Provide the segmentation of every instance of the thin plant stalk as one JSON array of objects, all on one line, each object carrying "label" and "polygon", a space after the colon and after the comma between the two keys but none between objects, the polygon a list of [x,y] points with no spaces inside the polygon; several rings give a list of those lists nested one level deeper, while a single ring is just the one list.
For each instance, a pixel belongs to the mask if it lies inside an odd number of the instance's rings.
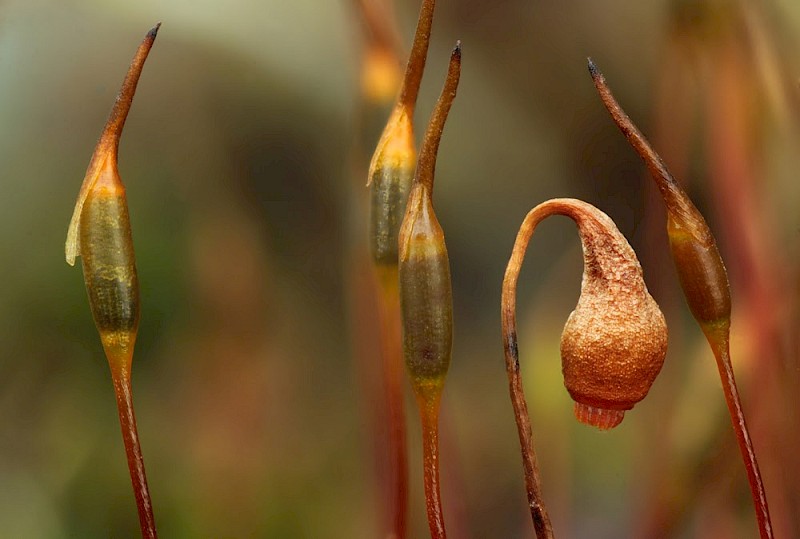
[{"label": "thin plant stalk", "polygon": [[439,440],[439,429],[438,422],[441,399],[441,390],[434,390],[431,395],[417,395],[417,401],[420,413],[423,449],[424,490],[426,497],[426,512],[432,538],[446,538],[446,533],[442,507],[439,471],[440,467]]},{"label": "thin plant stalk", "polygon": [[524,476],[529,507],[533,524],[537,539],[552,539],[554,535],[552,524],[543,498],[540,473],[533,438],[533,433],[523,387],[519,359],[516,317],[516,292],[518,279],[528,244],[538,223],[549,214],[537,206],[525,219],[519,230],[503,282],[501,300],[501,321],[504,345],[504,352],[506,367],[509,379],[509,389],[517,427],[522,455]]},{"label": "thin plant stalk", "polygon": [[590,59],[589,70],[601,99],[625,137],[646,164],[662,195],[667,209],[667,231],[673,258],[682,288],[692,313],[706,337],[715,357],[726,402],[744,464],[756,513],[759,531],[762,538],[774,537],[765,489],[742,407],[729,352],[731,303],[729,285],[725,268],[712,233],[703,217],[671,174],[662,160],[615,99],[603,76]]},{"label": "thin plant stalk", "polygon": [[67,262],[73,266],[77,256],[81,256],[84,276],[91,309],[110,367],[129,470],[137,506],[142,536],[148,539],[155,539],[157,535],[153,511],[136,424],[131,389],[131,364],[139,325],[140,307],[138,280],[125,191],[117,169],[119,141],[145,61],[157,35],[160,23],[148,33],[138,48],[90,162],[78,198],[68,232],[65,249]]},{"label": "thin plant stalk", "polygon": [[380,297],[381,309],[381,344],[383,359],[384,388],[389,420],[389,438],[390,494],[390,507],[392,508],[391,537],[399,539],[407,536],[408,464],[403,389],[403,366],[398,276],[397,267],[384,266],[377,268],[382,293]]},{"label": "thin plant stalk", "polygon": [[417,168],[399,235],[399,277],[405,363],[417,401],[422,426],[424,487],[429,527],[432,539],[444,539],[446,535],[440,490],[439,471],[438,421],[441,396],[450,362],[452,349],[452,292],[449,261],[442,229],[434,212],[432,198],[436,160],[443,129],[457,90],[461,68],[461,50],[459,42],[451,54],[447,77],[424,137]]}]

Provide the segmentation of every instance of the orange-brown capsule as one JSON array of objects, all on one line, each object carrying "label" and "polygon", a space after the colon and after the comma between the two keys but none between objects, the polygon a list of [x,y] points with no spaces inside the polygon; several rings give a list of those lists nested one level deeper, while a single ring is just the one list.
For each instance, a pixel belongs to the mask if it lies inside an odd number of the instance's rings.
[{"label": "orange-brown capsule", "polygon": [[669,171],[661,158],[653,149],[614,98],[603,75],[589,58],[589,70],[601,99],[615,122],[636,151],[645,162],[664,200],[668,218],[667,229],[670,247],[681,286],[691,311],[705,333],[715,332],[730,325],[731,301],[727,274],[713,236],[704,218]]},{"label": "orange-brown capsule", "polygon": [[574,219],[578,227],[584,251],[584,275],[578,304],[566,323],[561,340],[562,366],[565,386],[575,402],[575,415],[581,421],[605,430],[621,423],[625,412],[646,396],[664,362],[667,345],[667,328],[663,314],[647,290],[640,265],[633,250],[609,217],[589,204],[575,200],[566,202],[550,201],[551,212],[564,214]]},{"label": "orange-brown capsule", "polygon": [[367,184],[371,190],[369,233],[370,250],[375,263],[379,265],[397,266],[398,260],[398,235],[405,211],[416,164],[416,155],[413,126],[413,116],[426,61],[435,4],[435,0],[423,0],[411,52],[397,104],[394,108],[385,127],[372,158],[369,170]]},{"label": "orange-brown capsule", "polygon": [[507,345],[507,356],[518,371],[514,309],[516,282],[527,245],[540,220],[552,215],[564,215],[574,220],[578,228],[584,252],[584,271],[581,292],[577,306],[568,319],[561,338],[562,367],[565,386],[575,402],[575,414],[580,421],[606,430],[621,423],[625,412],[645,397],[662,366],[666,355],[667,331],[665,320],[658,306],[647,290],[640,265],[633,250],[610,218],[592,205],[575,199],[553,199],[539,205],[529,212],[522,224],[506,274],[503,297],[504,333],[513,336],[513,346]]}]

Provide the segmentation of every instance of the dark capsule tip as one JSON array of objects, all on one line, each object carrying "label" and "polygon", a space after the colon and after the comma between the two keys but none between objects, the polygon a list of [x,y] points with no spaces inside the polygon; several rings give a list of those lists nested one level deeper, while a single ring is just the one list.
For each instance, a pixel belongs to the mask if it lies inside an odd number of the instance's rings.
[{"label": "dark capsule tip", "polygon": [[602,77],[602,75],[594,62],[591,57],[587,57],[588,64],[588,68],[590,73],[592,77],[596,79],[597,78]]},{"label": "dark capsule tip", "polygon": [[159,22],[147,33],[147,37],[151,39],[155,39],[160,28],[161,24],[161,22]]},{"label": "dark capsule tip", "polygon": [[461,40],[457,40],[456,44],[452,52],[452,55],[456,57],[461,57],[462,45],[462,44]]}]

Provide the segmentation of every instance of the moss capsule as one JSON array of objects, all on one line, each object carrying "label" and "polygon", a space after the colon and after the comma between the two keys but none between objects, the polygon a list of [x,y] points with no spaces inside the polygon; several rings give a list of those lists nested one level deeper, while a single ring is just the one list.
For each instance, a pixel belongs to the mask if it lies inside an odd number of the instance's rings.
[{"label": "moss capsule", "polygon": [[91,311],[109,360],[113,362],[130,362],[138,330],[140,310],[139,290],[125,190],[113,165],[109,165],[97,180],[84,204],[80,224],[81,257]]},{"label": "moss capsule", "polygon": [[374,262],[379,265],[397,266],[398,260],[398,235],[405,211],[416,164],[416,153],[414,139],[413,118],[427,56],[434,9],[436,0],[423,0],[410,56],[397,103],[392,111],[373,155],[369,169],[367,185],[371,188],[370,200],[369,243]]}]

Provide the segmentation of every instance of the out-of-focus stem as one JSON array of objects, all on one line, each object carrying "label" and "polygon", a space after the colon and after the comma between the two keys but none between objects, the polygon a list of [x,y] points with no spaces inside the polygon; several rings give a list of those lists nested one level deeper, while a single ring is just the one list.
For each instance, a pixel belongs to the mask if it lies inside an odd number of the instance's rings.
[{"label": "out-of-focus stem", "polygon": [[157,535],[153,511],[137,429],[133,405],[130,375],[130,367],[118,366],[111,362],[112,379],[117,403],[119,417],[128,465],[137,506],[142,536],[146,539],[156,539]]},{"label": "out-of-focus stem", "polygon": [[424,488],[425,492],[427,516],[432,539],[445,539],[446,536],[440,491],[439,470],[439,460],[438,425],[441,391],[437,390],[418,394],[418,403],[420,411],[423,447]]},{"label": "out-of-focus stem", "polygon": [[391,538],[406,538],[408,490],[408,466],[403,391],[403,361],[401,343],[400,305],[398,287],[397,266],[378,265],[377,269],[381,291],[381,342],[385,395],[389,419],[389,452],[390,482],[389,486],[391,518]]}]

